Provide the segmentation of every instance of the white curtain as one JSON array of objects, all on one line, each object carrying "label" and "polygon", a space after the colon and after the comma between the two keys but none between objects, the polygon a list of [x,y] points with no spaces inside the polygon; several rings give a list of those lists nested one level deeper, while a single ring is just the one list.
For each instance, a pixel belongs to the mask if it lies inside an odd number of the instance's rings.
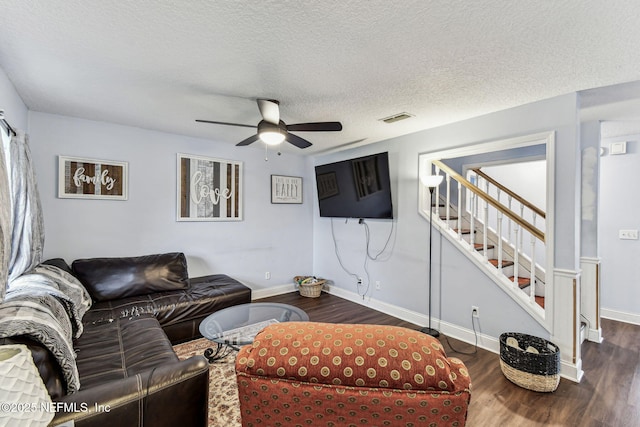
[{"label": "white curtain", "polygon": [[8,159],[6,155],[9,151],[10,142],[10,138],[3,129],[0,128],[1,135],[0,158],[0,301],[3,301],[6,292],[11,251],[10,250],[11,245],[12,223],[11,217],[12,213],[12,205],[11,201],[7,167],[8,163]]},{"label": "white curtain", "polygon": [[[12,137],[7,151],[5,146],[3,162],[7,185],[0,188],[0,201],[2,205],[0,219],[0,226],[2,230],[2,252],[1,257],[3,276],[0,276],[4,285],[2,291],[2,297],[13,281],[34,267],[41,262],[44,243],[44,230],[43,219],[34,171],[32,165],[31,156],[27,137],[19,131],[17,136]],[[8,222],[5,217],[5,206],[9,206],[10,212],[10,218]],[[7,246],[7,236],[11,243]],[[8,194],[5,187],[9,189]],[[8,264],[6,260],[8,255]]]}]

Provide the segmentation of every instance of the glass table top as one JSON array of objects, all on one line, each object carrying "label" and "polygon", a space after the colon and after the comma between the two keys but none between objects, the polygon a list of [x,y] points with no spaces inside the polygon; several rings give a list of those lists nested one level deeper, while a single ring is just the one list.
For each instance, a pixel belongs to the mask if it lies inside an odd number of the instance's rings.
[{"label": "glass table top", "polygon": [[256,334],[269,324],[292,321],[309,321],[308,315],[301,309],[287,304],[275,303],[250,303],[230,307],[217,311],[203,320],[199,327],[200,333],[206,338],[219,344],[240,345],[251,344]]}]

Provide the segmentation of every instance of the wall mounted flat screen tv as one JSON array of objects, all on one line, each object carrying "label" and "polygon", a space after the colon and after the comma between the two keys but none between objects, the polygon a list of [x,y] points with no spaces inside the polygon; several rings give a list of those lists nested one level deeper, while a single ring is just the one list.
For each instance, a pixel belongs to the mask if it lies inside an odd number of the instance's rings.
[{"label": "wall mounted flat screen tv", "polygon": [[359,218],[371,218],[392,219],[393,215],[388,154],[386,152],[317,166],[315,170],[320,217]]}]

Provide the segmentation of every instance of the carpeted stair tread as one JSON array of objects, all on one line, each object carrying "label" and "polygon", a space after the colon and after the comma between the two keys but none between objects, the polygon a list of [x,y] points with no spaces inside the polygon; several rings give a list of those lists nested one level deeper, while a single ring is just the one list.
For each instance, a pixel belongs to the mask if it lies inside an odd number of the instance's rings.
[{"label": "carpeted stair tread", "polygon": [[[479,251],[483,251],[484,249],[484,244],[482,243],[474,243],[474,249]],[[496,247],[492,244],[487,244],[487,250],[495,249],[493,248]]]},{"label": "carpeted stair tread", "polygon": [[[471,230],[467,228],[462,228],[464,229],[460,229],[460,235],[461,234],[470,234],[471,232]],[[459,229],[455,228],[452,230],[456,233],[458,233],[459,231]],[[474,232],[475,234],[475,231]]]},{"label": "carpeted stair tread", "polygon": [[[458,216],[449,216],[449,220],[456,220],[456,221],[458,220]],[[444,221],[448,220],[447,219],[446,215],[440,215],[440,219]]]},{"label": "carpeted stair tread", "polygon": [[[502,268],[507,267],[514,265],[513,261],[503,260],[502,261]],[[498,267],[498,259],[490,259],[488,260],[494,267]]]},{"label": "carpeted stair tread", "polygon": [[[528,287],[530,284],[530,278],[526,277],[518,277],[518,284],[520,289],[522,289]],[[514,279],[514,276],[512,276],[510,277],[509,278],[512,283]]]}]

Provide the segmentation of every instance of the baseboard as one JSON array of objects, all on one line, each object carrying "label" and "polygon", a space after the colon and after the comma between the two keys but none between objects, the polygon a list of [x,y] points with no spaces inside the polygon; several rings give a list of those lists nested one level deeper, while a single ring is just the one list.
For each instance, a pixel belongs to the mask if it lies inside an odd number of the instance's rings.
[{"label": "baseboard", "polygon": [[[428,322],[428,316],[414,311],[405,309],[367,296],[363,297],[354,292],[328,285],[324,287],[325,292],[403,320],[421,326],[426,326]],[[432,318],[432,325],[448,337],[473,345],[476,343],[476,332],[472,329],[465,328],[451,323]],[[252,291],[252,300],[283,294],[296,291],[295,284],[286,284],[274,287]],[[500,343],[498,338],[477,332],[477,347],[496,354],[500,354]],[[575,365],[561,361],[561,377],[568,379],[579,383],[583,375],[581,364]],[[455,357],[456,353],[448,354]],[[606,317],[603,310],[602,317]]]},{"label": "baseboard", "polygon": [[[441,321],[440,324],[440,331],[447,336],[472,345],[476,345],[476,333],[474,330],[461,327],[457,325]],[[477,333],[477,347],[498,354],[500,351],[500,345],[499,338],[494,337],[480,333]]]},{"label": "baseboard", "polygon": [[276,285],[278,286],[273,287],[257,289],[252,289],[251,295],[252,301],[255,300],[269,297],[288,293],[295,292],[296,288],[294,284],[290,283],[291,284]]},{"label": "baseboard", "polygon": [[345,290],[345,289],[334,286],[325,286],[325,290],[331,294],[350,301],[376,310],[395,317],[405,321],[420,325],[426,325],[428,322],[428,317],[424,314],[405,309],[367,296],[363,297],[354,292]]},{"label": "baseboard", "polygon": [[579,383],[583,376],[584,372],[581,368],[581,361],[576,364],[572,364],[561,360],[560,366],[561,368],[560,377],[570,380],[574,382]]},{"label": "baseboard", "polygon": [[640,325],[640,314],[626,312],[614,310],[603,308],[601,308],[600,313],[602,318],[633,324]]},{"label": "baseboard", "polygon": [[[428,323],[428,316],[390,304],[368,297],[363,298],[356,293],[333,286],[328,288],[328,293],[381,312],[420,326],[426,326]],[[464,328],[457,325],[431,318],[433,327],[437,329],[447,336],[469,344],[474,345],[476,341],[475,332],[471,329]],[[492,352],[498,354],[499,352],[499,339],[479,333],[477,342],[478,347]]]},{"label": "baseboard", "polygon": [[586,340],[597,343],[602,343],[603,341],[602,333],[602,329],[588,329]]}]

